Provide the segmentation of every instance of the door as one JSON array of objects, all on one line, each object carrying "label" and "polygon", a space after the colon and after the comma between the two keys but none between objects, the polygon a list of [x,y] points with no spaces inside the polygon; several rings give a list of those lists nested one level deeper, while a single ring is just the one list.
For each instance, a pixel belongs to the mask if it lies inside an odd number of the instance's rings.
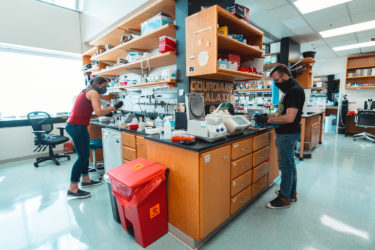
[{"label": "door", "polygon": [[230,168],[231,164],[230,155],[231,146],[229,145],[201,154],[200,159],[200,202],[201,206],[200,210],[200,237],[201,239],[205,237],[227,219],[230,215]]}]

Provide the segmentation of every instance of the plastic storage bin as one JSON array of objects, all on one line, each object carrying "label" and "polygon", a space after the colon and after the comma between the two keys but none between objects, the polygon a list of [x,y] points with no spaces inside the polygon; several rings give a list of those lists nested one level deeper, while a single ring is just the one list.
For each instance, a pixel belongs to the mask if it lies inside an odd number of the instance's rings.
[{"label": "plastic storage bin", "polygon": [[173,18],[166,16],[161,13],[149,19],[142,23],[141,24],[141,35],[143,35],[153,31],[169,23],[173,23]]},{"label": "plastic storage bin", "polygon": [[112,192],[112,189],[110,180],[108,175],[106,173],[104,176],[104,180],[107,184],[111,205],[113,216],[114,220],[119,223],[121,223],[120,217],[119,215],[117,203],[116,198]]},{"label": "plastic storage bin", "polygon": [[167,168],[153,161],[142,158],[139,158],[109,171],[108,172],[112,186],[112,191],[116,198],[121,223],[124,230],[134,235],[137,243],[144,247],[146,247],[166,233],[168,232],[166,190],[165,175]]}]

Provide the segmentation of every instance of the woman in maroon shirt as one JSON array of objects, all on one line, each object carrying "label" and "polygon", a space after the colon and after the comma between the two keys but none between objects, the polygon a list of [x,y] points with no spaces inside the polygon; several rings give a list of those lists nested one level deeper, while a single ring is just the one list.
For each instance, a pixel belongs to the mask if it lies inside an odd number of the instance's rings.
[{"label": "woman in maroon shirt", "polygon": [[102,109],[100,102],[100,95],[106,93],[107,89],[108,83],[103,77],[96,77],[90,84],[76,99],[70,116],[67,121],[66,128],[67,133],[70,135],[74,143],[75,150],[77,153],[78,157],[72,168],[71,175],[71,183],[67,195],[69,196],[81,198],[86,198],[91,196],[90,192],[86,192],[78,188],[78,184],[82,175],[81,187],[86,187],[101,184],[101,181],[94,181],[89,178],[88,171],[90,152],[90,139],[87,127],[89,125],[93,110],[97,116],[101,116],[106,115],[119,108],[123,105],[122,101],[118,102],[116,105]]}]

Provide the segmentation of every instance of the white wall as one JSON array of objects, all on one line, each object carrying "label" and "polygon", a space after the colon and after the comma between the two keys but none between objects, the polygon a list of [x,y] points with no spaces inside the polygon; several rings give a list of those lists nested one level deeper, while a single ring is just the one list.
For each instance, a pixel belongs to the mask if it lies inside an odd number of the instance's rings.
[{"label": "white wall", "polygon": [[81,53],[80,26],[79,17],[79,13],[74,11],[69,10],[32,0],[1,0],[0,15],[0,43],[6,43],[26,46],[46,49],[63,51],[77,53]]},{"label": "white wall", "polygon": [[313,74],[315,75],[340,74],[340,99],[345,93],[349,101],[349,109],[352,110],[360,108],[363,108],[365,99],[366,100],[369,98],[375,98],[375,89],[350,90],[345,89],[346,65],[347,57],[339,57],[335,58],[323,59],[318,60],[313,69]]},{"label": "white wall", "polygon": [[[32,158],[33,157],[35,158],[42,153],[40,152],[32,152],[35,148],[34,143],[34,136],[31,126],[21,126],[23,127],[0,128],[0,136],[1,140],[0,147],[0,162],[12,159],[23,158],[28,157]],[[56,127],[65,125],[65,122],[60,124],[54,124],[54,130],[50,133],[59,134],[61,130],[56,129]],[[63,144],[56,146],[57,147],[53,150],[57,152],[63,150]],[[48,147],[44,153],[48,155]],[[65,130],[64,135],[69,137]]]},{"label": "white wall", "polygon": [[82,42],[88,42],[92,40],[100,33],[104,31],[104,30],[141,5],[147,1],[145,0],[105,0],[107,1],[99,0],[92,0],[88,1],[85,1],[84,6],[83,13],[81,14],[81,18]]}]

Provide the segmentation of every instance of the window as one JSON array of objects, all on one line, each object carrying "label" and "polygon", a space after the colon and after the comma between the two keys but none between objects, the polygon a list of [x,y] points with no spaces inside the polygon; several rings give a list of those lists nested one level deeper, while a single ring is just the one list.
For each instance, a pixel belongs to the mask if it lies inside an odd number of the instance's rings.
[{"label": "window", "polygon": [[81,58],[77,56],[66,56],[36,52],[27,52],[14,49],[5,49],[0,47],[0,80],[1,84],[0,99],[0,111],[3,117],[10,116],[23,116],[32,111],[45,111],[53,115],[59,112],[70,112],[75,98],[85,86],[84,82],[84,78],[81,70],[82,66]]},{"label": "window", "polygon": [[77,11],[82,11],[83,0],[36,0],[38,1],[50,4],[61,7]]}]

